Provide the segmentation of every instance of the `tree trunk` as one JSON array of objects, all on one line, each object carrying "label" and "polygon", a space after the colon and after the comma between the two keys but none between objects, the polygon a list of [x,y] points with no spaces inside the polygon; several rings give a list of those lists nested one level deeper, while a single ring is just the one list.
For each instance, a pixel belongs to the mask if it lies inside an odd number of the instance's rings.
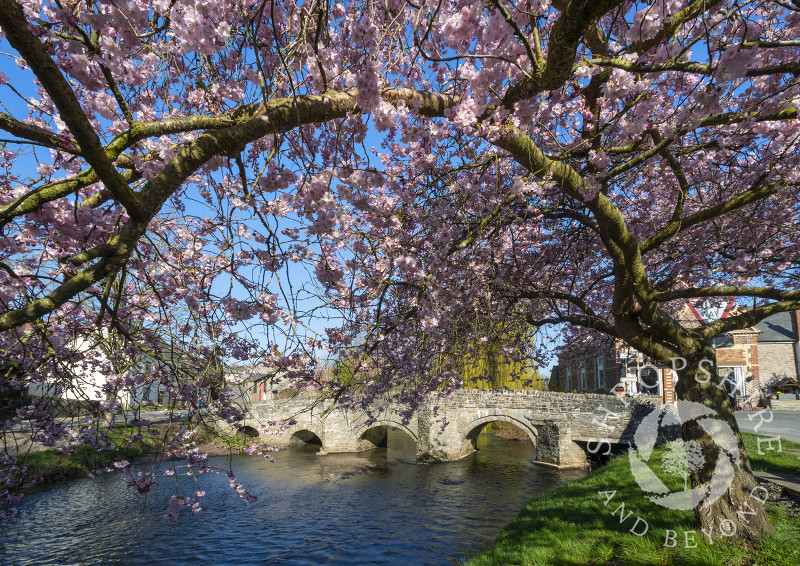
[{"label": "tree trunk", "polygon": [[[755,542],[761,534],[772,530],[763,506],[768,494],[764,488],[757,486],[735,418],[733,404],[724,383],[717,375],[715,350],[704,343],[700,352],[685,358],[685,367],[678,371],[679,378],[676,388],[678,407],[682,422],[682,437],[687,446],[699,447],[705,463],[692,465],[690,460],[690,474],[693,491],[694,510],[704,539],[714,541],[731,538]],[[682,363],[679,359],[674,367],[680,368]]]}]

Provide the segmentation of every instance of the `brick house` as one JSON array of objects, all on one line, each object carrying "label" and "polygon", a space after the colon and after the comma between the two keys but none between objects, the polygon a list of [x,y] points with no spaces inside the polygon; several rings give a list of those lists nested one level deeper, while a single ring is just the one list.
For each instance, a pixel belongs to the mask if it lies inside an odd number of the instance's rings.
[{"label": "brick house", "polygon": [[[756,400],[761,392],[772,393],[776,385],[789,378],[797,379],[800,329],[797,312],[776,314],[751,328],[730,332],[716,337],[711,341],[716,351],[718,375],[731,381],[738,397]],[[609,392],[613,390],[620,395],[651,397],[672,405],[676,400],[674,387],[676,374],[672,367],[656,363],[618,339],[606,347],[587,352],[568,362],[563,355],[551,373],[550,390],[584,392]],[[730,300],[715,304],[710,301],[688,301],[676,317],[687,326],[701,325],[703,321],[736,314],[741,309]]]}]

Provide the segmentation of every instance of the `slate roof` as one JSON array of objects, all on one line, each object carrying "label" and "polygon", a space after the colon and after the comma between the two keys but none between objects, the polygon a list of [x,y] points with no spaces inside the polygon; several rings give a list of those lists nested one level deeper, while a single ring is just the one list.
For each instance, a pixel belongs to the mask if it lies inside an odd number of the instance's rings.
[{"label": "slate roof", "polygon": [[794,338],[792,328],[791,312],[781,312],[766,318],[754,326],[761,332],[758,336],[758,343],[793,342]]}]

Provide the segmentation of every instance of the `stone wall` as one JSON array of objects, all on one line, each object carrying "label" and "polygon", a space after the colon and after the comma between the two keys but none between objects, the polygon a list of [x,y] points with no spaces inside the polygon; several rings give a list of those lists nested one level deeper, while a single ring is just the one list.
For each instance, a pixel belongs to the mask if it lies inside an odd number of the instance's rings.
[{"label": "stone wall", "polygon": [[774,399],[770,400],[770,409],[777,412],[782,411],[796,412],[800,412],[800,400],[779,400]]},{"label": "stone wall", "polygon": [[795,363],[796,365],[793,343],[763,343],[759,344],[758,349],[760,381],[762,386],[768,390],[774,384],[787,377],[792,377],[796,376]]}]

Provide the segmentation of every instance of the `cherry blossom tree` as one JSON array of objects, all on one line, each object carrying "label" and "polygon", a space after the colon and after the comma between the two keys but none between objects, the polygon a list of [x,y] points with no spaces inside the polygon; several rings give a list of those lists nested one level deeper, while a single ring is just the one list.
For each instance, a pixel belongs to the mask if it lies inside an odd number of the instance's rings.
[{"label": "cherry blossom tree", "polygon": [[[441,367],[454,344],[481,344],[480,320],[488,318],[494,327],[523,318],[535,327],[568,324],[584,336],[589,331],[624,340],[654,360],[679,369],[678,397],[712,407],[732,430],[738,430],[725,388],[704,373],[716,363],[710,339],[722,332],[745,328],[777,312],[797,309],[797,122],[797,7],[771,4],[668,4],[610,7],[604,16],[576,24],[573,2],[537,20],[526,7],[495,4],[484,12],[451,12],[445,20],[458,30],[486,21],[479,38],[493,37],[506,22],[504,52],[491,41],[461,41],[434,25],[415,44],[427,62],[445,64],[468,90],[454,90],[463,96],[445,123],[424,124],[409,135],[402,108],[378,155],[384,168],[366,183],[388,185],[397,200],[395,225],[365,227],[353,241],[349,263],[362,294],[333,280],[331,295],[367,309],[352,321],[350,336],[366,333],[371,338],[364,352],[380,363],[386,379],[372,383],[375,395],[401,383],[407,386],[406,402],[412,403],[429,387],[459,387],[457,364]],[[720,536],[719,525],[737,524],[737,537],[750,538],[769,528],[762,509],[753,509],[753,481],[744,445],[720,447],[692,421],[684,425],[684,440],[700,447],[707,462],[734,456],[736,472],[726,493],[709,505],[697,504],[696,513],[702,529]],[[747,312],[688,328],[678,316],[686,298],[753,298],[757,306]],[[338,174],[339,193],[358,192],[366,181],[360,171],[354,179]],[[578,26],[581,35],[565,57],[560,40],[569,23]],[[707,485],[715,467],[691,469],[693,486]],[[500,52],[508,59],[527,62],[516,81],[514,63],[497,63]],[[525,351],[509,334],[505,343],[509,357]],[[553,89],[548,80],[560,70],[565,78]]]},{"label": "cherry blossom tree", "polygon": [[[797,86],[800,6],[793,2],[700,0],[467,2],[288,2],[279,0],[65,2],[0,0],[0,26],[19,69],[0,76],[7,101],[0,122],[5,133],[0,190],[0,347],[6,360],[1,387],[11,391],[59,376],[69,386],[75,364],[89,364],[109,375],[112,390],[163,380],[164,369],[199,368],[170,387],[178,402],[191,406],[204,391],[216,391],[212,411],[233,423],[242,417],[221,377],[229,360],[260,362],[310,378],[315,347],[358,358],[372,377],[351,390],[324,383],[340,402],[362,407],[390,392],[412,409],[429,391],[461,385],[447,354],[460,344],[503,343],[509,358],[521,359],[531,351],[518,325],[569,324],[618,337],[660,362],[683,356],[678,395],[713,407],[737,431],[725,392],[695,379],[703,359],[714,358],[707,339],[800,306],[797,284]],[[308,264],[329,308],[341,311],[344,323],[323,335],[303,334],[302,292],[291,282],[292,264]],[[676,303],[686,297],[748,296],[762,302],[747,313],[687,329],[673,318]],[[728,492],[711,506],[695,509],[702,528],[736,516],[754,484],[741,438],[742,463]],[[770,528],[761,509],[737,534],[749,539]],[[683,433],[713,462],[720,451],[689,426]],[[113,339],[118,362],[85,346]],[[67,433],[37,413],[52,444]],[[159,361],[148,371],[123,361],[142,357]],[[510,329],[506,336],[485,336],[486,329]],[[693,473],[693,486],[708,479]]]}]

